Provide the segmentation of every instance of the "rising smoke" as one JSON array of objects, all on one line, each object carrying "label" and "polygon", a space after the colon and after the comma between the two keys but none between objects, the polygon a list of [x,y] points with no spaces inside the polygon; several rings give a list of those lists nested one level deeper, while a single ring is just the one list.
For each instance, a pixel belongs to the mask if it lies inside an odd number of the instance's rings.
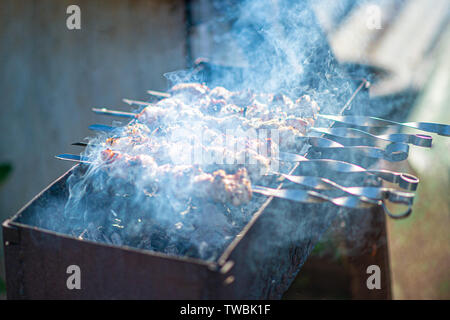
[{"label": "rising smoke", "polygon": [[[234,143],[219,138],[222,129],[239,129],[240,122],[231,122],[221,128],[198,111],[198,106],[211,103],[199,100],[195,92],[184,92],[172,98],[161,100],[153,110],[160,110],[159,115],[154,111],[145,115],[157,119],[157,126],[138,125],[128,126],[91,138],[84,154],[93,164],[76,168],[67,181],[69,196],[58,224],[45,224],[50,229],[86,239],[214,261],[250,220],[252,216],[265,200],[262,196],[253,196],[250,202],[236,206],[228,202],[209,201],[197,195],[202,192],[209,194],[193,181],[199,167],[206,174],[223,167],[231,174],[244,162],[252,183],[259,183],[274,187],[278,185],[276,177],[265,178],[269,172],[252,172],[250,166],[259,163],[247,163],[248,155],[239,161],[233,153],[231,163],[217,161],[215,157],[226,155],[230,148],[237,150],[243,134],[235,134]],[[274,94],[283,94],[293,101],[306,94],[316,101],[324,113],[338,113],[354,88],[354,83],[344,79],[310,6],[308,1],[265,1],[254,0],[236,3],[227,1],[214,2],[215,8],[223,14],[217,19],[230,25],[229,32],[215,37],[218,46],[231,37],[242,49],[248,67],[239,70],[239,78],[234,72],[218,77],[211,68],[211,86],[220,85],[229,89],[237,89],[261,104],[270,104]],[[330,222],[337,208],[325,206],[331,212],[325,216],[327,220],[314,230],[311,223],[296,226],[295,241],[316,238]],[[194,69],[167,73],[170,86],[185,82],[203,80]],[[135,138],[117,143],[112,151],[105,152],[105,142],[112,138],[131,136]],[[193,163],[199,145],[213,153],[213,157]],[[283,221],[273,221],[279,228],[280,237],[269,239],[274,243],[283,238]],[[289,172],[293,164],[282,164],[276,171]],[[287,202],[281,210],[290,210]],[[319,217],[309,218],[309,223]],[[287,245],[280,240],[279,246]],[[299,147],[295,152],[305,151]]]}]

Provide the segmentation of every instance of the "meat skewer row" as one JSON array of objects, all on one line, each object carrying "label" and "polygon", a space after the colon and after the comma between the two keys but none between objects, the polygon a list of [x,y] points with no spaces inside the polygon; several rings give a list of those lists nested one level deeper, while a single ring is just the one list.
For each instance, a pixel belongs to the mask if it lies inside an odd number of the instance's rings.
[{"label": "meat skewer row", "polygon": [[[107,139],[106,146],[110,147],[119,152],[125,152],[130,155],[149,155],[155,159],[158,163],[171,163],[194,164],[205,169],[209,170],[213,168],[221,167],[229,171],[233,172],[243,166],[246,168],[252,181],[257,181],[270,172],[271,165],[274,160],[270,157],[278,154],[278,148],[273,142],[265,145],[263,141],[257,139],[233,138],[228,137],[228,142],[238,147],[237,150],[224,147],[226,143],[221,136],[207,146],[203,145],[198,146],[191,144],[189,140],[173,144],[157,142],[151,138],[147,138],[138,142],[132,137],[125,136],[120,138],[111,138]],[[267,151],[262,149],[267,147]]]},{"label": "meat skewer row", "polygon": [[[242,150],[234,154],[224,147],[215,147],[224,137],[228,129],[242,128],[242,130],[277,129],[280,134],[280,144],[290,150],[299,143],[294,138],[305,135],[307,129],[313,122],[312,118],[304,119],[296,116],[288,117],[295,105],[287,96],[256,95],[249,91],[239,92],[232,92],[220,87],[211,90],[202,84],[180,84],[171,89],[172,97],[161,100],[155,105],[148,106],[136,115],[137,121],[131,123],[123,130],[124,138],[110,138],[105,142],[121,151],[114,151],[107,149],[102,151],[102,158],[107,165],[122,163],[131,168],[143,168],[156,179],[161,175],[160,171],[168,166],[173,169],[178,167],[170,164],[158,166],[157,162],[165,161],[170,162],[169,157],[178,144],[183,148],[182,152],[193,152],[184,141],[174,141],[172,135],[176,130],[191,127],[204,130],[209,135],[207,145],[201,147],[213,158],[221,156],[231,160],[230,164],[220,164],[220,166],[236,173],[231,175],[222,170],[215,171],[211,174],[203,172],[200,166],[208,170],[217,167],[217,163],[201,163],[193,181],[215,187],[207,188],[196,188],[204,193],[211,190],[223,189],[223,192],[214,192],[208,196],[214,199],[231,199],[233,204],[240,203],[248,197],[235,199],[227,190],[241,190],[237,194],[246,195],[234,182],[238,180],[250,183],[248,176],[256,180],[269,172],[270,160],[254,151],[259,144],[254,141],[246,141]],[[238,160],[244,158],[247,168],[241,168]],[[164,134],[152,139],[155,129]],[[118,170],[119,175],[125,172]],[[308,100],[305,96],[302,100]]]},{"label": "meat skewer row", "polygon": [[[237,206],[247,203],[251,200],[252,195],[250,179],[245,168],[240,168],[233,174],[228,174],[223,170],[217,170],[212,173],[207,173],[195,166],[177,166],[166,164],[159,167],[151,156],[130,156],[124,153],[115,152],[110,149],[101,151],[101,158],[110,172],[125,180],[131,175],[127,174],[127,170],[117,170],[117,166],[125,167],[131,169],[144,170],[145,178],[161,186],[169,186],[173,194],[178,198],[183,199],[192,196],[204,199],[211,199],[217,202],[226,203],[230,203]],[[165,185],[165,181],[176,182]]]},{"label": "meat skewer row", "polygon": [[[172,96],[182,100],[187,97],[190,102],[194,96],[197,106],[199,101],[204,103],[221,104],[224,106],[234,106],[238,108],[229,108],[226,110],[230,113],[242,112],[242,109],[246,109],[245,115],[249,117],[256,117],[263,118],[271,111],[283,111],[293,115],[305,117],[310,117],[314,118],[320,109],[317,103],[308,95],[303,95],[294,102],[288,96],[281,94],[256,94],[248,90],[239,92],[233,92],[221,87],[217,87],[210,89],[203,84],[195,83],[181,83],[176,85],[169,90]],[[215,110],[209,106],[202,106],[200,110]]]},{"label": "meat skewer row", "polygon": [[[234,130],[239,129],[244,131],[253,130],[257,131],[262,129],[271,130],[277,130],[280,138],[280,145],[283,149],[290,150],[295,150],[298,145],[298,137],[304,137],[308,130],[310,124],[301,118],[291,117],[279,120],[275,119],[264,121],[260,119],[248,119],[234,115],[222,118],[211,116],[191,117],[171,118],[167,119],[165,110],[150,108],[143,111],[149,110],[149,113],[143,113],[138,118],[140,122],[134,122],[125,128],[124,135],[149,135],[152,131],[157,130],[161,133],[167,133],[174,129],[197,127],[203,131],[218,131],[218,133],[224,134],[229,130]],[[161,116],[159,119],[158,112]]]},{"label": "meat skewer row", "polygon": [[173,95],[169,98],[158,101],[154,106],[168,109],[175,107],[179,109],[184,109],[188,104],[189,108],[198,110],[206,114],[215,114],[221,116],[237,114],[243,115],[247,118],[252,118],[256,117],[265,120],[281,118],[288,116],[304,117],[308,122],[314,120],[320,108],[314,100],[308,95],[304,95],[294,102],[287,96],[280,94],[256,94],[249,91],[236,92],[232,92],[222,87],[217,87],[211,90],[204,85],[197,83],[182,83],[175,86],[169,90]]}]

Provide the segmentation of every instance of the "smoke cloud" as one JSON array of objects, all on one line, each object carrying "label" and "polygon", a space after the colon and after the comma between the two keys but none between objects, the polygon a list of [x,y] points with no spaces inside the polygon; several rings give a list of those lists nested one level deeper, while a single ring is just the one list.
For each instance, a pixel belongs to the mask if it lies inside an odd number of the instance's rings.
[{"label": "smoke cloud", "polygon": [[[266,198],[254,195],[248,203],[234,205],[235,198],[230,202],[210,201],[197,195],[212,192],[198,183],[198,176],[204,173],[211,175],[216,169],[225,169],[227,174],[236,174],[240,164],[246,166],[251,182],[276,187],[280,181],[268,172],[261,171],[261,163],[248,157],[251,152],[270,154],[277,151],[271,148],[280,142],[274,139],[271,146],[267,147],[267,136],[275,137],[279,133],[258,132],[253,134],[256,145],[248,146],[248,138],[241,133],[228,140],[231,135],[228,130],[248,132],[241,122],[234,120],[219,124],[208,118],[208,112],[218,114],[233,105],[211,102],[213,95],[198,94],[202,89],[183,91],[169,99],[163,99],[153,107],[149,107],[139,120],[107,134],[101,134],[89,140],[89,145],[83,154],[93,163],[77,167],[67,181],[69,196],[60,217],[54,219],[50,213],[42,212],[36,224],[60,232],[86,239],[214,261],[248,222]],[[213,89],[217,84],[231,90],[240,90],[239,98],[257,105],[277,105],[275,96],[279,95],[292,101],[304,96],[318,104],[324,113],[339,113],[355,87],[355,82],[345,79],[336,62],[308,1],[283,1],[253,0],[236,3],[228,1],[213,2],[216,9],[221,12],[220,23],[229,23],[229,33],[216,35],[218,45],[232,38],[243,51],[247,67],[220,74],[212,67],[208,85]],[[203,81],[202,74],[193,69],[166,73],[169,87],[182,83]],[[298,226],[296,236],[298,241],[317,237],[324,228],[312,229],[307,224]],[[289,172],[294,165],[282,162],[275,168],[270,162],[270,171]],[[297,112],[305,113],[305,101],[293,103]],[[280,104],[280,117],[289,116],[289,110],[284,109],[287,104]],[[330,224],[335,208],[326,206],[330,210],[325,225]],[[292,152],[305,152],[304,148],[297,147]],[[207,112],[199,111],[199,106],[207,106]],[[318,127],[328,125],[317,120]],[[240,108],[238,99],[232,104]],[[245,150],[243,158],[236,155]],[[282,226],[277,232],[284,233]],[[246,179],[243,173],[239,179]],[[286,202],[286,211],[290,204]]]}]

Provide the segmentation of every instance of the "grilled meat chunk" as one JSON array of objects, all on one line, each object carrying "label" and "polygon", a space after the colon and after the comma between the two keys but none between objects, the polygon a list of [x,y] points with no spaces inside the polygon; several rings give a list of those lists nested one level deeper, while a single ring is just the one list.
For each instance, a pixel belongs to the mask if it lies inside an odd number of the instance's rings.
[{"label": "grilled meat chunk", "polygon": [[228,174],[223,170],[216,171],[212,174],[205,174],[199,175],[194,178],[194,184],[196,188],[196,195],[207,198],[211,198],[218,202],[225,203],[230,203],[237,206],[247,203],[251,200],[252,194],[250,181],[245,168],[241,168],[234,174]]},{"label": "grilled meat chunk", "polygon": [[217,202],[226,203],[230,203],[237,206],[247,203],[251,200],[252,193],[250,180],[246,168],[238,168],[234,174],[228,174],[223,170],[217,170],[212,173],[207,173],[198,167],[186,165],[173,165],[167,164],[158,166],[153,158],[147,155],[131,156],[125,153],[116,152],[110,149],[101,150],[101,156],[107,167],[114,177],[126,180],[129,178],[129,170],[137,169],[142,171],[139,177],[143,177],[147,186],[155,187],[156,186],[163,191],[169,185],[169,191],[177,197],[183,199],[192,196],[208,200],[211,199]]}]

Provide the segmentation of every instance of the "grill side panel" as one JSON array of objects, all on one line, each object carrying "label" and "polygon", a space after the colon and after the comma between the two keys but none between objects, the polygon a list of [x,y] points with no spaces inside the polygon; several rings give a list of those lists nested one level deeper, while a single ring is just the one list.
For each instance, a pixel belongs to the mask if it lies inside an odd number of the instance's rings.
[{"label": "grill side panel", "polygon": [[[78,239],[22,224],[37,219],[37,209],[47,204],[49,197],[58,197],[63,198],[68,195],[65,190],[65,182],[70,170],[35,198],[13,218],[4,222],[3,227],[8,299],[206,299],[214,295],[220,276],[212,264],[200,263],[192,259],[177,259],[158,254],[102,244]],[[68,290],[66,283],[69,276],[66,269],[72,265],[80,266],[81,273],[81,290]]]},{"label": "grill side panel", "polygon": [[[208,288],[217,276],[217,272],[209,270],[207,266],[185,261],[175,260],[160,256],[112,247],[65,237],[39,230],[28,228],[20,228],[20,234],[21,240],[19,244],[10,244],[5,247],[6,256],[7,288],[8,299],[202,299],[209,298]],[[81,290],[67,288],[67,280],[73,273],[67,273],[67,268],[72,265],[80,266]]]},{"label": "grill side panel", "polygon": [[292,282],[322,233],[327,229],[333,220],[331,216],[338,214],[338,208],[322,204],[300,204],[274,198],[266,209],[260,215],[248,231],[236,245],[226,260],[231,261],[234,266],[226,275],[235,281],[224,288],[220,295],[222,299],[280,299]]}]

